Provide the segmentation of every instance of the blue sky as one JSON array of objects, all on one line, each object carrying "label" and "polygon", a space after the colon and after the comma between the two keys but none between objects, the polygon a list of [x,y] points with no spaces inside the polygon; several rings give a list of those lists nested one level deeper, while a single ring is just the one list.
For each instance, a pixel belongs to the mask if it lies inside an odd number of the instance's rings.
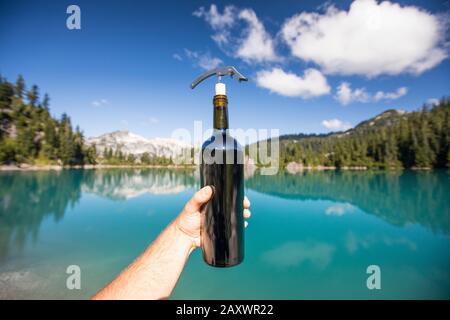
[{"label": "blue sky", "polygon": [[[87,137],[125,128],[146,137],[168,137],[177,128],[193,129],[194,120],[203,120],[206,126],[212,126],[212,99],[214,84],[212,79],[193,90],[189,88],[190,82],[206,68],[220,64],[235,66],[251,80],[247,84],[227,80],[231,128],[279,128],[281,133],[319,133],[346,128],[390,108],[414,110],[430,99],[439,98],[450,93],[450,64],[445,34],[448,30],[450,3],[446,1],[407,1],[379,3],[374,0],[340,1],[336,3],[320,1],[241,1],[237,2],[179,1],[0,1],[0,74],[13,82],[22,73],[29,87],[34,83],[51,96],[51,112],[58,117],[64,111],[70,115],[74,124],[79,125]],[[81,30],[69,30],[66,26],[66,9],[72,3],[81,8]]]}]

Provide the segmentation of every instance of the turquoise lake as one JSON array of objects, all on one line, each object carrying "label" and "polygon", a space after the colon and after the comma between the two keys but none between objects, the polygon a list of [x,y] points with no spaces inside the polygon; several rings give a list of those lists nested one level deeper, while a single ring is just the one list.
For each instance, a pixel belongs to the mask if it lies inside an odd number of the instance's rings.
[{"label": "turquoise lake", "polygon": [[[212,268],[203,263],[200,250],[193,253],[172,295],[173,299],[397,299],[450,299],[450,174],[446,171],[416,172],[330,172],[280,173],[274,176],[265,176],[254,173],[246,179],[246,195],[250,198],[252,215],[246,233],[246,257],[241,265],[227,269]],[[158,234],[178,213],[199,185],[198,174],[193,170],[143,169],[112,169],[108,170],[76,170],[29,172],[0,172],[0,299],[87,299],[112,279],[139,255]],[[67,270],[68,265],[78,265],[81,270],[81,290],[66,289]],[[371,265],[380,266],[381,289],[369,290],[365,282],[369,276],[365,270]]]}]

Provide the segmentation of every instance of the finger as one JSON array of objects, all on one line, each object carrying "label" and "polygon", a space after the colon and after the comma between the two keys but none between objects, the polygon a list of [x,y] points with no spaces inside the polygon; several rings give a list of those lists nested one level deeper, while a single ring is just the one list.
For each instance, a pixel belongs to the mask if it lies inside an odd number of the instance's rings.
[{"label": "finger", "polygon": [[246,220],[244,223],[244,227],[247,228],[248,224],[248,222]]},{"label": "finger", "polygon": [[250,210],[246,209],[244,209],[244,218],[248,219],[249,217],[250,219],[251,214]]},{"label": "finger", "polygon": [[184,207],[184,212],[190,213],[194,213],[200,210],[200,207],[205,203],[209,201],[213,193],[213,190],[211,186],[205,186],[194,194],[193,196]]},{"label": "finger", "polygon": [[244,198],[244,209],[248,209],[249,208],[251,203],[250,202],[248,198],[247,197],[246,195]]}]

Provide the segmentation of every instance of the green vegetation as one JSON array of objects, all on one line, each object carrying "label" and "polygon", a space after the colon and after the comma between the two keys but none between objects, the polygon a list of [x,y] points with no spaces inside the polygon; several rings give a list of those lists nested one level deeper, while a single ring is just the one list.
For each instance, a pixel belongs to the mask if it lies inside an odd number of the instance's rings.
[{"label": "green vegetation", "polygon": [[[280,137],[280,164],[283,168],[292,161],[308,167],[324,166],[341,168],[346,167],[390,168],[439,168],[450,167],[450,99],[442,99],[439,104],[432,107],[425,106],[419,111],[406,113],[393,110],[389,110],[372,119],[363,122],[350,131],[321,135],[288,135]],[[73,129],[69,116],[64,113],[60,119],[52,118],[49,109],[50,98],[46,93],[41,100],[39,90],[35,84],[27,91],[23,77],[19,76],[15,84],[11,83],[0,76],[0,164],[20,164],[24,163],[40,165],[57,164],[72,166],[98,163],[112,165],[170,165],[174,162],[169,158],[155,157],[145,153],[138,158],[131,154],[125,154],[119,150],[105,149],[101,154],[97,154],[95,145],[90,146],[85,144],[83,135],[79,128]]]},{"label": "green vegetation", "polygon": [[112,165],[132,165],[155,166],[160,166],[173,165],[172,159],[163,157],[152,156],[147,152],[143,153],[139,158],[132,154],[128,154],[123,153],[120,149],[116,149],[115,151],[111,148],[105,148],[103,152],[102,157],[99,161],[103,164]]},{"label": "green vegetation", "polygon": [[[194,170],[190,169],[169,170],[164,168],[146,169],[135,170],[129,169],[87,170],[74,170],[19,172],[1,172],[0,195],[0,246],[0,261],[6,257],[12,248],[20,252],[28,241],[36,242],[42,222],[46,220],[59,221],[63,219],[68,208],[76,206],[79,201],[83,192],[93,193],[111,200],[124,199],[117,194],[117,190],[121,188],[138,190],[149,186],[162,187],[183,185],[188,188],[199,188],[199,183],[194,174]],[[135,181],[141,181],[143,185],[136,185]]]},{"label": "green vegetation", "polygon": [[450,208],[447,201],[450,188],[448,182],[450,174],[442,170],[413,172],[409,171],[388,171],[371,170],[363,172],[345,171],[332,171],[304,171],[295,175],[282,171],[272,176],[255,174],[246,181],[246,187],[257,192],[283,198],[307,201],[327,200],[347,206],[351,205],[385,220],[394,225],[401,226],[413,224],[419,224],[430,229],[434,232],[439,232],[450,235]]},{"label": "green vegetation", "polygon": [[49,110],[49,97],[46,93],[41,101],[39,97],[39,89],[35,84],[27,91],[23,77],[19,76],[15,84],[10,83],[0,76],[0,163],[6,164],[11,163],[25,163],[43,165],[48,164],[81,165],[87,163],[95,163],[95,149],[85,146],[83,135],[78,126],[74,131],[69,117],[65,114],[58,120],[52,117]]},{"label": "green vegetation", "polygon": [[168,165],[173,164],[172,159],[152,156],[146,152],[139,158],[132,154],[126,155],[119,150],[105,149],[101,155],[97,154],[95,145],[90,146],[85,143],[83,135],[79,128],[73,129],[70,118],[67,114],[63,114],[61,119],[56,119],[51,116],[49,108],[50,99],[46,93],[40,101],[39,88],[34,84],[28,91],[23,78],[20,74],[15,84],[9,82],[0,76],[0,164],[16,164],[49,165],[64,165],[69,166],[101,163],[109,165]]},{"label": "green vegetation", "polygon": [[441,168],[450,167],[450,100],[442,99],[439,104],[432,107],[425,106],[419,111],[405,113],[395,110],[389,110],[372,119],[363,122],[350,131],[323,135],[292,135],[280,137],[280,163],[283,167],[292,161],[305,166],[325,166],[341,168],[347,167],[388,168]]}]

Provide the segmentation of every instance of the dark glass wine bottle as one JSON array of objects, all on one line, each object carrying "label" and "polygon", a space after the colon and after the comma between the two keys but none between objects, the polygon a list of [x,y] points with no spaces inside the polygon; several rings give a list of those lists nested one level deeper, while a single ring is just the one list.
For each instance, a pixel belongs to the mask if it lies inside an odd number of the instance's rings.
[{"label": "dark glass wine bottle", "polygon": [[213,135],[203,144],[201,154],[201,186],[212,185],[214,192],[212,198],[203,208],[201,234],[201,240],[204,260],[209,265],[217,267],[228,267],[236,265],[242,262],[244,258],[244,221],[243,216],[244,182],[243,150],[237,141],[229,135],[228,125],[227,98],[226,94],[215,94],[214,99],[214,126]]}]

